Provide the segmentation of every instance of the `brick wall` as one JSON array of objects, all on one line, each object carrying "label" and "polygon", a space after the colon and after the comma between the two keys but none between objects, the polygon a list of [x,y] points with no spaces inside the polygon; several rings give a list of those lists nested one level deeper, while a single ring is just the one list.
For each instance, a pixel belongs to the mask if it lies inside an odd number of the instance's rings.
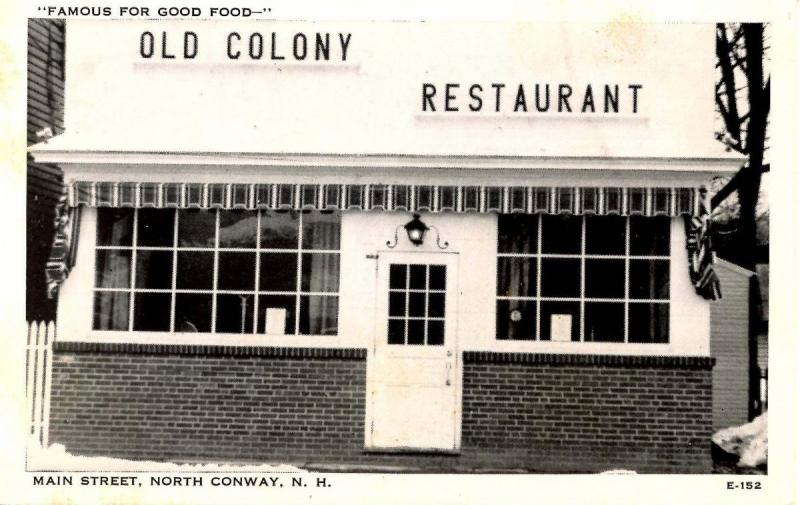
[{"label": "brick wall", "polygon": [[519,356],[500,353],[476,353],[466,356],[463,390],[463,444],[469,451],[484,452],[495,460],[514,461],[520,467],[536,471],[581,472],[600,471],[618,467],[645,472],[701,473],[710,471],[711,399],[711,361],[707,359],[646,357],[537,355]]},{"label": "brick wall", "polygon": [[284,462],[303,465],[343,464],[366,468],[409,468],[423,471],[510,470],[565,472],[605,470],[616,467],[653,472],[706,472],[711,468],[708,456],[711,415],[711,384],[709,359],[578,357],[533,354],[465,353],[461,455],[455,456],[424,454],[375,454],[362,451],[366,389],[365,350],[210,348],[199,346],[157,346],[70,344],[59,343],[54,356],[50,430],[51,443],[63,443],[73,454],[104,455],[137,459]]},{"label": "brick wall", "polygon": [[50,430],[50,442],[64,444],[76,453],[142,459],[191,460],[196,459],[281,461],[290,455],[293,461],[339,458],[362,450],[365,392],[365,360],[357,353],[342,351],[323,356],[292,356],[292,352],[274,352],[267,356],[211,354],[187,346],[185,351],[198,351],[197,355],[180,353],[158,354],[135,352],[58,352],[54,354]]}]

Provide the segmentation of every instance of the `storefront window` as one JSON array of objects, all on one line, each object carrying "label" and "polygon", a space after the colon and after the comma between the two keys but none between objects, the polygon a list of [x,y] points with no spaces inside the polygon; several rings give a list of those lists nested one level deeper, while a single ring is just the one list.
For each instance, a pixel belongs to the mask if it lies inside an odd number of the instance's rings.
[{"label": "storefront window", "polygon": [[669,341],[669,321],[670,219],[666,217],[577,216],[529,215],[514,214],[499,216],[498,228],[497,313],[497,338],[515,340],[665,343]]},{"label": "storefront window", "polygon": [[338,213],[151,209],[101,209],[98,213],[93,327],[97,330],[177,332],[245,333],[303,335],[334,335],[338,333],[338,306],[340,217]]}]

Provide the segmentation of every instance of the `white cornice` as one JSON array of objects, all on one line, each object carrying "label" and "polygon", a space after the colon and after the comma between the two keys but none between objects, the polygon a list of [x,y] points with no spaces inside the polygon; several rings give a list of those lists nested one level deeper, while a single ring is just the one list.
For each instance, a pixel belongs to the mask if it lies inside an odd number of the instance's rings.
[{"label": "white cornice", "polygon": [[637,170],[703,173],[713,175],[737,172],[744,160],[736,156],[713,157],[639,157],[511,156],[421,155],[393,154],[305,154],[283,153],[201,152],[176,152],[69,150],[52,149],[44,145],[31,147],[30,151],[37,162],[62,164],[157,165],[299,167],[360,168],[433,168],[538,170],[543,169],[572,170]]}]

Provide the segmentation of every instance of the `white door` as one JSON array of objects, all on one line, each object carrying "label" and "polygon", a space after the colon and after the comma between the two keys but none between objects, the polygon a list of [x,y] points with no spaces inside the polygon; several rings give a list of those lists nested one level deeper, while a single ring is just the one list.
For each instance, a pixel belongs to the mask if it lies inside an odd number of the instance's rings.
[{"label": "white door", "polygon": [[460,372],[456,338],[457,268],[458,255],[449,253],[406,253],[382,252],[378,257],[375,341],[368,355],[368,369],[366,447],[374,449],[424,451],[456,451],[460,442]]}]

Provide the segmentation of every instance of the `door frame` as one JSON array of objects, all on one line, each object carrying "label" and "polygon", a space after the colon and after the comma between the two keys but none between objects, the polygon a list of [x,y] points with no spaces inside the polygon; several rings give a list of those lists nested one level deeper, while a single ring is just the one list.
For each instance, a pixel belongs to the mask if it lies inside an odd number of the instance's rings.
[{"label": "door frame", "polygon": [[[461,446],[462,410],[462,384],[463,362],[458,336],[460,286],[458,282],[460,256],[458,252],[444,251],[400,251],[386,249],[376,251],[373,256],[375,263],[373,313],[371,341],[367,349],[366,372],[364,435],[364,448],[365,452],[390,453],[430,453],[459,454]],[[375,358],[379,338],[387,337],[378,331],[381,326],[381,319],[388,316],[378,313],[379,305],[377,296],[388,296],[388,292],[379,285],[379,262],[385,257],[407,258],[419,257],[424,264],[435,262],[435,258],[445,256],[452,259],[453,272],[448,269],[448,278],[453,275],[457,278],[451,308],[453,315],[446,314],[446,324],[452,325],[454,359],[452,372],[454,393],[454,442],[453,449],[423,448],[417,449],[376,447],[372,446],[372,424],[374,417],[374,406],[371,398],[373,389]]]}]

